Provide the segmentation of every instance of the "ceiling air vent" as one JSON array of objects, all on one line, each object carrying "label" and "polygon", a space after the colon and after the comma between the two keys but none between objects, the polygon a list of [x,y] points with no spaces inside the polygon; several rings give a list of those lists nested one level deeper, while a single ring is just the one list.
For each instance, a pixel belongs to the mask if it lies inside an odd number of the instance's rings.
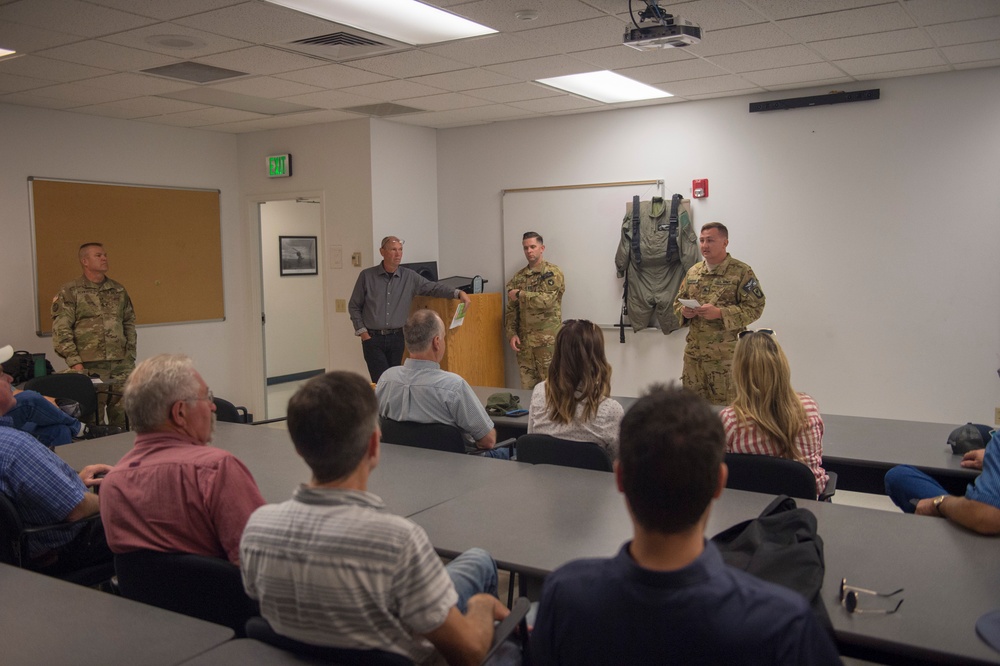
[{"label": "ceiling air vent", "polygon": [[344,108],[339,110],[355,113],[378,117],[387,117],[419,112],[424,112],[424,109],[415,108],[388,102]]},{"label": "ceiling air vent", "polygon": [[334,24],[339,28],[336,32],[270,45],[274,47],[318,58],[337,62],[380,55],[411,48],[413,46],[350,27]]}]

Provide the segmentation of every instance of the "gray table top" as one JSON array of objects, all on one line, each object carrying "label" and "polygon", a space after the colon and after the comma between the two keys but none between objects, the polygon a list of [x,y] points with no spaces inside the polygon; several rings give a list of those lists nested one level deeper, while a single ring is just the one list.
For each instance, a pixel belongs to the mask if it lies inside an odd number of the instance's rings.
[{"label": "gray table top", "polygon": [[252,639],[238,639],[227,642],[183,663],[183,666],[320,666],[331,662],[288,652]]},{"label": "gray table top", "polygon": [[233,631],[228,628],[10,566],[0,564],[0,624],[4,637],[0,661],[21,666],[67,664],[166,666],[176,664],[224,643],[233,637]]},{"label": "gray table top", "polygon": [[[485,484],[503,478],[531,466],[521,463],[434,451],[383,443],[379,465],[369,479],[369,490],[383,498],[389,511],[406,517]],[[311,475],[305,463],[295,452],[287,431],[281,429],[218,422],[212,444],[235,454],[251,471],[265,499],[272,504],[289,499],[300,484],[309,480]],[[133,432],[56,447],[56,453],[75,469],[94,463],[115,464],[132,446],[135,436]]]},{"label": "gray table top", "polygon": [[[826,571],[823,595],[839,640],[846,644],[882,649],[915,657],[989,663],[1000,663],[1000,656],[978,639],[974,623],[981,614],[1000,606],[1000,570],[996,566],[997,541],[970,533],[943,520],[825,503],[796,500],[816,514],[825,549]],[[633,532],[622,495],[617,491],[612,474],[538,464],[532,469],[410,517],[425,529],[438,551],[450,555],[476,545],[490,551],[502,567],[542,576],[574,558],[613,556]],[[896,615],[850,615],[839,604],[839,580],[844,577],[857,586],[884,591],[903,587],[905,602]],[[709,537],[736,523],[756,516],[773,497],[728,489],[713,506],[706,532]],[[502,493],[517,500],[498,506],[495,498]]]}]

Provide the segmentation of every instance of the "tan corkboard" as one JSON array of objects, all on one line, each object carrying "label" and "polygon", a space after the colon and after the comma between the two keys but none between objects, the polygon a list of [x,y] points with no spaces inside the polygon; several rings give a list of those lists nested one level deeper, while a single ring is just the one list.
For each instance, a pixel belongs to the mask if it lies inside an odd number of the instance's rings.
[{"label": "tan corkboard", "polygon": [[29,178],[35,246],[36,291],[38,312],[37,331],[40,336],[51,333],[51,304],[60,286],[82,274],[78,258],[79,245],[89,242],[102,242],[109,257],[109,276],[125,286],[133,302],[138,326],[224,319],[224,302],[219,191],[108,184]]}]

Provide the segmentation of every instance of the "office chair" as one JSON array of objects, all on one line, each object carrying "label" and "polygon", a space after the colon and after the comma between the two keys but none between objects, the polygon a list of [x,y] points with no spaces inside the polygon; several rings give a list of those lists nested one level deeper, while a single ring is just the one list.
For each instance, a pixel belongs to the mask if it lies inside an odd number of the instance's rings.
[{"label": "office chair", "polygon": [[224,559],[186,553],[169,553],[146,550],[139,550],[114,556],[114,566],[121,595],[130,599],[233,628],[238,637],[243,637],[247,620],[259,613],[258,604],[247,596],[244,590],[240,571],[237,566]]},{"label": "office chair", "polygon": [[[246,624],[246,636],[292,653],[321,659],[344,666],[412,666],[413,662],[405,656],[385,650],[371,649],[354,649],[315,645],[299,641],[276,633],[265,618],[256,616],[249,619]],[[514,603],[509,616],[496,627],[493,646],[484,659],[483,664],[489,662],[497,646],[509,638],[517,627],[522,627],[522,635],[527,636],[525,618],[530,606],[530,601],[524,597],[519,597]]]},{"label": "office chair", "polygon": [[50,525],[31,527],[25,525],[13,501],[4,494],[0,493],[0,562],[52,576],[68,582],[89,586],[96,586],[110,580],[115,573],[112,560],[71,570],[61,570],[54,566],[51,570],[32,568],[29,553],[29,541],[32,535],[55,531],[66,530],[81,524],[87,529],[100,518],[99,513],[71,523],[62,522]]},{"label": "office chair", "polygon": [[216,419],[219,421],[232,423],[247,424],[252,423],[252,416],[245,406],[236,406],[232,403],[222,398],[214,397],[214,401],[216,408]]},{"label": "office chair", "polygon": [[516,446],[518,461],[534,464],[549,464],[608,472],[612,471],[612,461],[606,450],[596,443],[574,441],[541,434],[528,434],[518,437]]},{"label": "office chair", "polygon": [[798,461],[765,455],[725,453],[725,461],[729,469],[727,487],[736,489],[777,495],[784,494],[791,497],[823,501],[830,501],[836,490],[837,476],[835,472],[828,472],[829,478],[827,485],[822,494],[817,498],[815,477],[808,466]]},{"label": "office chair", "polygon": [[[389,443],[441,451],[466,454],[482,454],[486,451],[468,445],[461,430],[456,426],[438,423],[421,423],[406,421],[396,421],[387,417],[380,417],[380,426],[382,433],[382,441]],[[516,440],[512,438],[494,445],[494,449],[514,446]]]},{"label": "office chair", "polygon": [[34,378],[25,383],[24,389],[34,391],[49,397],[72,399],[80,404],[81,414],[79,420],[84,423],[95,424],[98,405],[97,391],[92,381],[88,376],[78,373],[59,373]]}]

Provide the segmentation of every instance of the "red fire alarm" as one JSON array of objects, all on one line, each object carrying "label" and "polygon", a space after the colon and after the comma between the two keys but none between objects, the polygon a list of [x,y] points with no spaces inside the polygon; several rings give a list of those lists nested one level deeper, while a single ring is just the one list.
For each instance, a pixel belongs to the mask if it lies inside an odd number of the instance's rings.
[{"label": "red fire alarm", "polygon": [[706,198],[709,194],[709,183],[707,178],[705,179],[696,179],[692,181],[692,194],[694,198]]}]

